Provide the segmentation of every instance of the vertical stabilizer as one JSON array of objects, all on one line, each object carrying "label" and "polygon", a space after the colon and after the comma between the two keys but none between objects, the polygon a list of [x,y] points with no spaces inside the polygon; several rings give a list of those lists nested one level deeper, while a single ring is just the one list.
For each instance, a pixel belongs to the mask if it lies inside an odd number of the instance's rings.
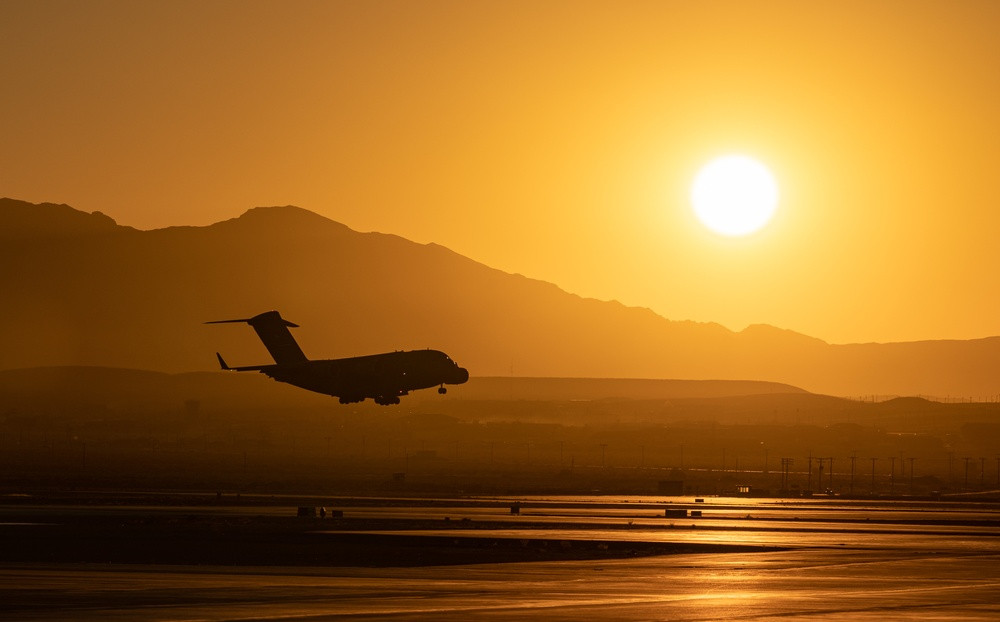
[{"label": "vertical stabilizer", "polygon": [[247,323],[253,328],[276,363],[280,365],[304,363],[308,360],[287,328],[298,326],[280,317],[279,311],[269,311],[247,319],[216,321],[207,323]]}]

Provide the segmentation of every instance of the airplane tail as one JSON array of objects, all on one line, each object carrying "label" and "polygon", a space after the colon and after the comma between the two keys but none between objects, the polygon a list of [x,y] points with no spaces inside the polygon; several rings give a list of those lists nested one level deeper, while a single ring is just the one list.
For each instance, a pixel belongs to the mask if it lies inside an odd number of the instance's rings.
[{"label": "airplane tail", "polygon": [[[308,360],[287,328],[299,326],[282,318],[278,311],[269,311],[255,316],[251,318],[206,322],[207,324],[230,323],[247,323],[253,328],[276,363],[280,365],[302,363]],[[220,358],[220,363],[225,368],[224,362]]]}]

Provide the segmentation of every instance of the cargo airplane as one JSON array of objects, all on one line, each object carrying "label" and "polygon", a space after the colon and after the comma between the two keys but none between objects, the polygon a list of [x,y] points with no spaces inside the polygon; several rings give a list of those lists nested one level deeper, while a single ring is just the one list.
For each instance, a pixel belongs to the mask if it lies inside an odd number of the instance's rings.
[{"label": "cargo airplane", "polygon": [[278,311],[269,311],[250,318],[207,322],[207,324],[232,323],[247,323],[253,328],[274,360],[275,364],[231,367],[216,353],[221,369],[233,371],[258,371],[276,380],[312,391],[337,397],[342,404],[361,402],[370,397],[379,405],[399,404],[400,396],[407,395],[410,391],[439,385],[438,392],[443,394],[447,391],[444,384],[464,384],[469,378],[468,371],[455,363],[443,352],[435,350],[400,351],[341,359],[311,360],[306,357],[287,328],[298,326],[282,318]]}]

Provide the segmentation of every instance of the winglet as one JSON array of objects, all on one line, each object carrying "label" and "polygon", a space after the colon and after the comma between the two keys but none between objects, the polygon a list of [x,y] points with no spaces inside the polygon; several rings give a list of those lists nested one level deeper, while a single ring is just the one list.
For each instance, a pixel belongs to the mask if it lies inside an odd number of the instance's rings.
[{"label": "winglet", "polygon": [[217,352],[216,355],[219,363],[222,370],[229,370],[231,369],[224,360],[220,353]]}]

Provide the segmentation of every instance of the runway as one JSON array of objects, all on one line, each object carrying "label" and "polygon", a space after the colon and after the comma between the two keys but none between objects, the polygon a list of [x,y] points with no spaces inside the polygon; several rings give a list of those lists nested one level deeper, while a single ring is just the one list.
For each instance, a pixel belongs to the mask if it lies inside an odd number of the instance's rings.
[{"label": "runway", "polygon": [[[9,620],[317,620],[350,619],[434,620],[575,620],[587,618],[626,620],[994,620],[1000,617],[1000,530],[995,507],[927,503],[921,511],[890,502],[824,507],[811,503],[793,509],[784,519],[683,519],[625,518],[619,512],[647,513],[653,509],[606,499],[590,502],[552,501],[541,507],[524,501],[520,516],[503,515],[497,500],[459,500],[430,507],[422,500],[392,500],[392,504],[344,505],[344,512],[383,516],[362,519],[383,526],[398,522],[400,529],[341,530],[310,529],[308,538],[346,538],[358,532],[374,537],[427,538],[536,540],[571,547],[578,542],[709,542],[783,547],[762,552],[721,552],[610,559],[384,567],[174,565],[13,562],[0,562],[0,613]],[[706,499],[703,511],[765,513],[770,505],[757,501]],[[76,509],[78,516],[105,511],[122,515],[195,511],[190,507]],[[53,507],[27,511],[40,520],[56,520],[66,511]],[[869,525],[871,513],[897,517],[897,524]],[[0,521],[23,516],[26,510],[1,506]],[[247,507],[264,515],[289,511],[286,506]],[[250,520],[246,509],[204,508],[208,514],[218,510]],[[23,533],[31,525],[0,525],[0,534]],[[565,527],[554,514],[570,513],[573,526]],[[426,529],[428,521],[440,521],[442,529]],[[815,513],[807,523],[800,517],[806,509]]]}]

